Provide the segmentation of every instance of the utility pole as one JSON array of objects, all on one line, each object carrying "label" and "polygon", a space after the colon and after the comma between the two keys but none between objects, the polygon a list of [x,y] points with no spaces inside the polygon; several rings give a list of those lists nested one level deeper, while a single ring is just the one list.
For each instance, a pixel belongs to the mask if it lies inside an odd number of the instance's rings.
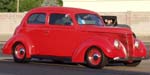
[{"label": "utility pole", "polygon": [[19,0],[17,0],[17,12],[19,12]]}]

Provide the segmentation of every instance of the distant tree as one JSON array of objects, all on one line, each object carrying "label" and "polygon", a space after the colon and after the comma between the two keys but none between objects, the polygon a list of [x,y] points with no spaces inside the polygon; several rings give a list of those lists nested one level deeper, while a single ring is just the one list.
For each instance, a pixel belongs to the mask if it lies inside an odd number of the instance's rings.
[{"label": "distant tree", "polygon": [[20,2],[19,11],[22,12],[27,11],[31,9],[36,7],[40,7],[43,2],[43,0],[20,0]]},{"label": "distant tree", "polygon": [[58,2],[57,1],[58,5],[63,6],[63,1],[61,0],[57,0]]},{"label": "distant tree", "polygon": [[16,10],[16,0],[0,0],[0,12],[15,12]]},{"label": "distant tree", "polygon": [[41,6],[63,6],[63,1],[61,0],[44,0]]},{"label": "distant tree", "polygon": [[[27,11],[33,8],[43,6],[63,6],[63,1],[61,0],[19,0],[19,11],[22,12]],[[17,2],[17,0],[0,0],[0,12],[16,12]]]}]

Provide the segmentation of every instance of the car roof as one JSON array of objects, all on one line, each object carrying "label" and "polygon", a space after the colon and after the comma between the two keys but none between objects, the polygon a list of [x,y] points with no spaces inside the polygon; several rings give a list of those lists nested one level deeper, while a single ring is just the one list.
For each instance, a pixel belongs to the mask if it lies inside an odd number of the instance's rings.
[{"label": "car roof", "polygon": [[49,7],[41,7],[35,8],[29,11],[32,12],[30,11],[34,12],[38,12],[41,11],[45,12],[50,11],[62,12],[73,13],[86,13],[97,14],[93,11],[92,11],[84,9],[79,8],[67,7],[66,7],[53,6]]}]

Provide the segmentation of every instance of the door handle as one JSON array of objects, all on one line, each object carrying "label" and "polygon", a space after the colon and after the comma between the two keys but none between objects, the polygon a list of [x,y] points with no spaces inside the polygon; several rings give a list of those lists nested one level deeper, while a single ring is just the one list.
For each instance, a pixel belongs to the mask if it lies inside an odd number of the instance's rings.
[{"label": "door handle", "polygon": [[48,29],[46,32],[45,30],[45,33],[49,33]]}]

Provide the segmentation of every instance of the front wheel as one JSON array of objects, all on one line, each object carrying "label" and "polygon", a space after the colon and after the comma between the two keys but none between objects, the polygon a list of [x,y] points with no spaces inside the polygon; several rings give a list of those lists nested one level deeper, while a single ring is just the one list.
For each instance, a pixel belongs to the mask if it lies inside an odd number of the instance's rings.
[{"label": "front wheel", "polygon": [[85,61],[86,63],[84,64],[88,67],[93,68],[100,68],[100,69],[104,67],[107,63],[107,59],[103,52],[99,49],[95,47],[93,47],[87,50],[89,51],[86,52]]},{"label": "front wheel", "polygon": [[15,62],[20,63],[26,63],[30,61],[30,58],[26,58],[26,49],[23,44],[19,43],[15,45],[13,49],[13,57]]},{"label": "front wheel", "polygon": [[141,60],[137,60],[139,61],[136,61],[124,62],[124,65],[134,67],[138,66],[140,64]]}]

